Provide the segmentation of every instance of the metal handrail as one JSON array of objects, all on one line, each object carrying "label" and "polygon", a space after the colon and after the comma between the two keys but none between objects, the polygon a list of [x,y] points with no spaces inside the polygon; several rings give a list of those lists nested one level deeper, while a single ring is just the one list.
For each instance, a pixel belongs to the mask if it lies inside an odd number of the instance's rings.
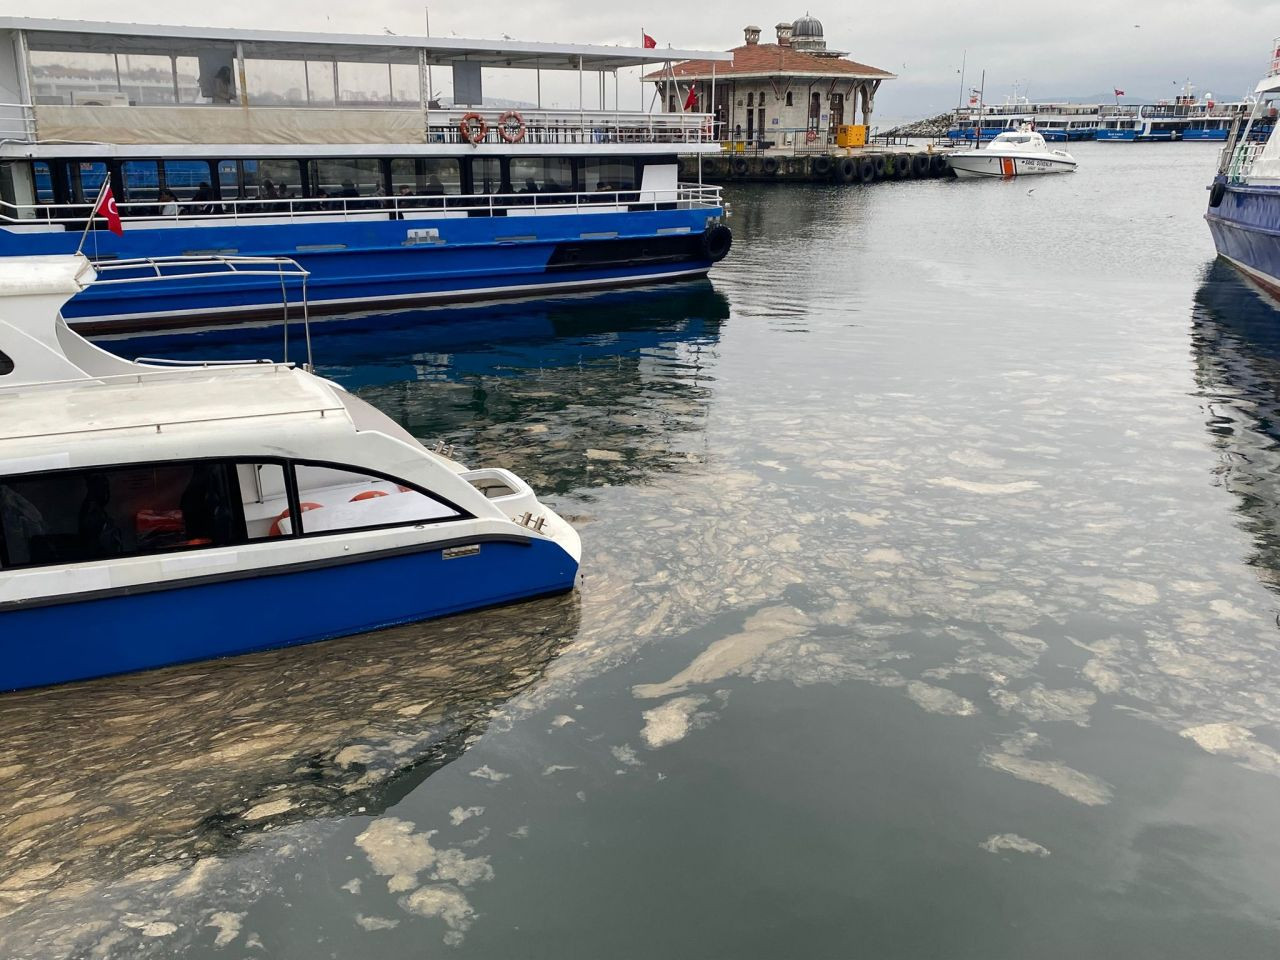
[{"label": "metal handrail", "polygon": [[[534,210],[571,208],[580,213],[602,212],[601,207],[658,203],[684,204],[689,208],[722,206],[720,185],[679,183],[672,189],[650,189],[634,188],[607,191],[523,192],[484,194],[439,193],[387,196],[279,198],[202,201],[178,201],[171,204],[156,200],[120,202],[117,206],[125,223],[178,222],[197,224],[230,219],[235,223],[272,218],[307,219],[338,216],[345,220],[382,214],[391,219],[430,219],[417,216],[425,212],[458,213]],[[16,204],[0,200],[0,223],[28,224],[43,223],[81,226],[93,214],[94,204]],[[133,210],[150,211],[171,205],[176,208],[173,214],[129,213]],[[235,263],[254,259],[231,257]],[[36,215],[23,216],[28,210]]]}]

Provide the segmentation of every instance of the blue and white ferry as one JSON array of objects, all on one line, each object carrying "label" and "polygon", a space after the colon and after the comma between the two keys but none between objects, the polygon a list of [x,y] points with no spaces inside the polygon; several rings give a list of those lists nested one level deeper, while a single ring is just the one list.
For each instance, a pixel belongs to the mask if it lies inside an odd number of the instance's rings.
[{"label": "blue and white ferry", "polygon": [[386,415],[304,367],[272,362],[176,363],[124,360],[86,341],[67,326],[58,311],[105,273],[104,285],[162,286],[201,274],[235,280],[231,265],[250,275],[307,277],[295,263],[248,259],[152,261],[153,281],[124,280],[132,265],[126,260],[96,269],[81,255],[0,258],[0,566],[0,692],[321,640],[573,589],[581,552],[579,536],[518,477],[503,468],[467,469],[442,444],[429,451]]},{"label": "blue and white ferry", "polygon": [[[89,222],[84,251],[94,262],[164,256],[290,257],[309,272],[311,308],[316,312],[526,296],[702,276],[727,253],[732,242],[718,186],[678,181],[677,155],[719,152],[710,113],[625,111],[617,108],[617,70],[684,59],[730,60],[730,53],[458,39],[327,34],[0,18],[0,90],[0,256],[72,254]],[[65,315],[82,332],[110,332],[278,317],[279,287],[248,277],[233,282],[91,287],[68,303]],[[539,92],[536,110],[484,108],[486,77],[521,69]],[[122,218],[120,237],[91,215],[103,180],[109,181]],[[541,106],[544,79],[578,90],[575,107]],[[433,72],[452,75],[454,106],[442,107],[430,94]]]},{"label": "blue and white ferry", "polygon": [[1001,104],[980,105],[974,104],[956,110],[946,138],[960,142],[972,142],[977,140],[980,131],[982,142],[988,142],[1003,133],[1016,133],[1029,126],[1050,142],[1077,142],[1093,139],[1098,125],[1099,109],[1097,105],[1056,102],[1033,102],[1023,97],[1014,97]]},{"label": "blue and white ferry", "polygon": [[1206,218],[1218,253],[1273,297],[1280,301],[1280,136],[1275,131],[1274,122],[1266,140],[1260,143],[1253,137],[1255,125],[1274,116],[1271,105],[1280,95],[1280,43],[1278,39],[1269,73],[1256,87],[1253,111],[1245,122],[1237,122],[1221,154],[1218,171],[1211,186]]}]

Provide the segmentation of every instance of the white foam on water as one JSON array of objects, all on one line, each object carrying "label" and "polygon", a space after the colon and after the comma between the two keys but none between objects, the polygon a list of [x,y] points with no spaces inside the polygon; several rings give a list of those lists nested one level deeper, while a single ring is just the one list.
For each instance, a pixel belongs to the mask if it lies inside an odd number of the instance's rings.
[{"label": "white foam on water", "polygon": [[983,849],[995,854],[1007,851],[1032,855],[1043,858],[1051,855],[1049,849],[1036,842],[1013,833],[993,834],[978,845]]},{"label": "white foam on water", "polygon": [[642,715],[645,722],[641,735],[649,749],[658,749],[683,739],[691,729],[694,717],[700,707],[708,701],[704,696],[686,696],[676,698],[650,710],[644,711]]}]

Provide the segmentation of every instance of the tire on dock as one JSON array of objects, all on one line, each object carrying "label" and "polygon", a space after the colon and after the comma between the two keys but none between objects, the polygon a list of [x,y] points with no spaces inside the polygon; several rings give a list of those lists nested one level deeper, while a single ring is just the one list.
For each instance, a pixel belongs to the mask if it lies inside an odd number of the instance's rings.
[{"label": "tire on dock", "polygon": [[762,173],[767,176],[776,176],[780,167],[780,160],[775,156],[766,156],[763,160],[761,166]]},{"label": "tire on dock", "polygon": [[931,164],[930,157],[924,153],[918,153],[913,155],[911,159],[912,171],[913,176],[920,178],[926,177],[930,174]]},{"label": "tire on dock", "polygon": [[945,155],[934,153],[930,160],[930,173],[934,176],[943,176],[949,171],[949,163]]},{"label": "tire on dock", "polygon": [[860,166],[857,160],[849,155],[839,160],[836,169],[836,175],[839,181],[844,184],[853,184],[859,180]]},{"label": "tire on dock", "polygon": [[858,168],[858,179],[863,184],[871,184],[876,178],[876,164],[871,158],[863,158],[860,162]]},{"label": "tire on dock", "polygon": [[893,156],[893,176],[897,179],[908,179],[911,175],[911,157],[906,154],[898,154]]},{"label": "tire on dock", "polygon": [[888,161],[886,155],[882,154],[876,154],[873,160],[875,179],[885,179],[888,168]]},{"label": "tire on dock", "polygon": [[730,167],[733,174],[740,177],[746,175],[749,169],[749,165],[746,158],[741,156],[734,156],[730,162]]},{"label": "tire on dock", "polygon": [[810,165],[810,169],[812,174],[817,177],[823,178],[830,175],[833,167],[832,158],[826,154],[822,154],[812,158]]}]

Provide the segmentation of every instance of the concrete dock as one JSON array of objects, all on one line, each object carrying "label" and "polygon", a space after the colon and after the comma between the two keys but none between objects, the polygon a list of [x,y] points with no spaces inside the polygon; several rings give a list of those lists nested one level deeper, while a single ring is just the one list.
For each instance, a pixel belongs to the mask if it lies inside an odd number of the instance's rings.
[{"label": "concrete dock", "polygon": [[[819,182],[858,185],[887,180],[921,179],[954,176],[945,152],[911,147],[896,148],[873,147],[868,148],[834,149],[828,152],[763,151],[750,153],[727,153],[717,156],[704,156],[701,160],[703,178],[721,182]],[[698,157],[683,157],[680,162],[680,176],[683,181],[698,176]]]}]

